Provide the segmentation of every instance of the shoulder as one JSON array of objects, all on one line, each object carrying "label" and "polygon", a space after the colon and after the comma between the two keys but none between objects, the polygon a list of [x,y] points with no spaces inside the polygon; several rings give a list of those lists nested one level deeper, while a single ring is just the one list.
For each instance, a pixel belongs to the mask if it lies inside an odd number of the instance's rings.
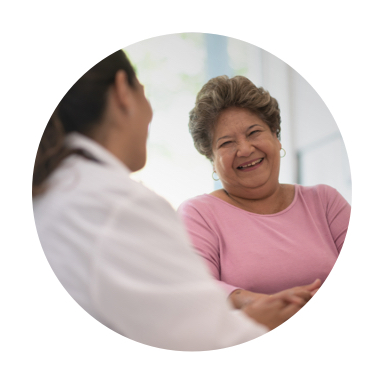
[{"label": "shoulder", "polygon": [[185,201],[180,205],[177,211],[182,220],[187,227],[193,223],[198,223],[205,226],[207,225],[212,228],[216,226],[223,214],[223,208],[220,200],[212,195],[204,194],[205,195],[200,195]]},{"label": "shoulder", "polygon": [[96,196],[99,198],[103,195],[108,196],[122,197],[146,195],[151,192],[139,183],[131,179],[129,170],[120,168],[111,167],[110,165],[86,159],[79,156],[73,156],[65,161],[55,172],[50,179],[48,185],[48,190],[53,190],[59,193],[78,195],[88,194]]},{"label": "shoulder", "polygon": [[349,205],[343,196],[334,188],[328,185],[323,184],[319,184],[314,186],[305,186],[297,185],[299,194],[301,194],[304,200],[308,202],[320,205],[325,209],[327,209],[335,205]]},{"label": "shoulder", "polygon": [[187,212],[193,210],[201,211],[203,212],[209,209],[209,208],[212,204],[214,199],[209,195],[207,194],[203,194],[186,200],[182,203],[180,205],[177,211],[183,214],[183,212]]},{"label": "shoulder", "polygon": [[34,204],[37,211],[41,210],[45,212],[49,211],[51,217],[54,213],[66,215],[69,211],[74,215],[82,215],[91,211],[98,214],[99,219],[110,216],[113,210],[126,208],[135,212],[140,207],[147,211],[156,207],[158,211],[168,211],[173,209],[168,202],[141,184],[131,179],[129,171],[127,171],[78,157],[73,157],[66,160],[54,173],[49,179],[46,192],[34,200]]},{"label": "shoulder", "polygon": [[300,193],[304,196],[308,198],[324,198],[330,196],[338,195],[339,193],[336,189],[328,185],[323,184],[319,184],[317,185],[311,186],[307,186],[297,185],[299,192]]}]

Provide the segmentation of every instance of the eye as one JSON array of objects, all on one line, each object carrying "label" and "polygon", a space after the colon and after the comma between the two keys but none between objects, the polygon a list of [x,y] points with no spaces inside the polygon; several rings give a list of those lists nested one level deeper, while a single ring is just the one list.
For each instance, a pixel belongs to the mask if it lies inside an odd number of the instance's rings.
[{"label": "eye", "polygon": [[249,135],[249,136],[252,135],[257,132],[262,132],[259,130],[256,130],[252,131]]},{"label": "eye", "polygon": [[226,145],[231,143],[231,141],[227,141],[223,143],[219,146],[219,148]]}]

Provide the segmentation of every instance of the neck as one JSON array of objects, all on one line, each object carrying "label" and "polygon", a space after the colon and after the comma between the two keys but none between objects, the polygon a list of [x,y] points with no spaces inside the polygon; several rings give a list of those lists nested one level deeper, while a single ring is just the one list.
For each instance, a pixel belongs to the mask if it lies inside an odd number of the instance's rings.
[{"label": "neck", "polygon": [[[287,186],[284,184],[277,184],[275,188],[267,193],[261,195],[258,193],[253,194],[255,195],[250,194],[246,196],[239,195],[235,193],[231,193],[224,189],[223,190],[230,201],[234,205],[238,206],[238,207],[251,212],[261,214],[271,214],[279,212],[287,207],[287,202],[291,199],[287,199]],[[288,204],[289,206],[290,200]]]},{"label": "neck", "polygon": [[111,153],[128,167],[132,172],[136,171],[138,167],[135,162],[134,153],[134,148],[130,148],[132,145],[133,140],[130,140],[126,132],[124,135],[121,134],[122,130],[119,126],[114,125],[113,122],[107,121],[108,122],[103,122],[93,129],[92,132],[91,138],[97,142]]}]

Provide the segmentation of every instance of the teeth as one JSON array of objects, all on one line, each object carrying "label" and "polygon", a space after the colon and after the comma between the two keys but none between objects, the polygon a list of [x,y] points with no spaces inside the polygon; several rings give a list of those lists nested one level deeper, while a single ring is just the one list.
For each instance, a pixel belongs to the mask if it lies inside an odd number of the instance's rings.
[{"label": "teeth", "polygon": [[262,158],[258,160],[247,165],[241,166],[238,168],[244,168],[248,167],[253,166],[258,163],[259,163],[264,159]]}]

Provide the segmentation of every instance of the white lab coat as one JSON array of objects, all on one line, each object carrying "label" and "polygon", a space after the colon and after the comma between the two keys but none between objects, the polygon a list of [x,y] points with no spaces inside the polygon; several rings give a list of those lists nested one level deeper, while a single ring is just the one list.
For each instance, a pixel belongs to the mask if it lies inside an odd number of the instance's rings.
[{"label": "white lab coat", "polygon": [[255,338],[267,332],[267,328],[254,322],[239,311],[233,310],[228,303],[226,295],[211,277],[200,259],[191,248],[185,231],[176,213],[165,200],[139,183],[132,180],[128,168],[108,151],[89,138],[73,132],[67,139],[68,146],[84,149],[98,161],[92,161],[77,155],[67,158],[49,179],[49,188],[45,193],[34,199],[34,212],[37,230],[45,254],[53,270],[62,284],[72,297],[89,313],[108,327],[133,340],[156,347],[177,350],[208,350],[232,346]]}]

